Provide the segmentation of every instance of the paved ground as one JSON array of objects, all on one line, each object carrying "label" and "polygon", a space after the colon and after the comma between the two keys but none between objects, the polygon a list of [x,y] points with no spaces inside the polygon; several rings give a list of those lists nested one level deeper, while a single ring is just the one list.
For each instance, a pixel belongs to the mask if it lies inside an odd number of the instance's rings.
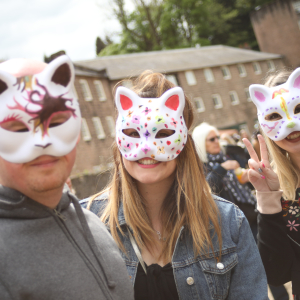
[{"label": "paved ground", "polygon": [[[289,300],[293,300],[292,293],[292,289],[291,282],[287,283],[286,282],[285,286],[289,294]],[[270,289],[269,291],[269,296],[270,300],[274,300],[274,299],[271,293],[270,294]]]}]

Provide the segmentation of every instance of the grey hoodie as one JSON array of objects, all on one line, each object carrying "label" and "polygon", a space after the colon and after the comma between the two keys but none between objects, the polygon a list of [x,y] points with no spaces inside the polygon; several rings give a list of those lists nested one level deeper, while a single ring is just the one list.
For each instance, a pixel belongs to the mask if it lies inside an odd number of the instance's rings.
[{"label": "grey hoodie", "polygon": [[108,231],[96,215],[86,210],[82,210],[76,198],[72,195],[67,193],[63,194],[59,204],[55,210],[46,207],[30,199],[17,191],[0,185],[0,300],[10,299],[19,300],[46,300],[50,299],[61,300],[120,299],[125,300],[133,299],[133,292],[124,263],[117,247]]}]

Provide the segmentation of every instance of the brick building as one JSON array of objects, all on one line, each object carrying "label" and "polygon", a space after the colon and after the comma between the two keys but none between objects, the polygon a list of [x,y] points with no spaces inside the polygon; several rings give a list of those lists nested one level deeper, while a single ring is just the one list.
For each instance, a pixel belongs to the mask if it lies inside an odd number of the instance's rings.
[{"label": "brick building", "polygon": [[80,104],[83,118],[81,140],[78,146],[77,160],[73,169],[73,174],[96,173],[108,166],[112,154],[110,146],[114,140],[114,122],[115,114],[113,92],[115,85],[122,80],[127,78],[123,85],[130,86],[131,82],[129,78],[134,78],[144,70],[149,69],[166,74],[169,80],[182,87],[189,97],[194,101],[197,114],[195,125],[201,122],[206,121],[220,128],[248,128],[251,133],[256,119],[256,109],[249,98],[248,88],[250,84],[261,83],[262,79],[268,71],[284,66],[281,55],[254,51],[224,46],[208,46],[203,47],[140,53],[94,58],[96,59],[75,62],[76,75],[75,82],[75,87]]},{"label": "brick building", "polygon": [[295,68],[300,66],[300,58],[299,54],[300,50],[300,1],[284,0],[277,0],[258,8],[257,6],[256,10],[251,13],[251,22],[261,51],[266,52],[282,54],[284,62],[288,66]]}]

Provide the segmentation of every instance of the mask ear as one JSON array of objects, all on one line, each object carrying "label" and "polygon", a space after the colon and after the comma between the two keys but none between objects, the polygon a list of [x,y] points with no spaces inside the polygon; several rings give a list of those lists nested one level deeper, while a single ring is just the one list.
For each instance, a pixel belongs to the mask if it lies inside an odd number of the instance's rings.
[{"label": "mask ear", "polygon": [[54,96],[58,96],[67,93],[71,88],[74,83],[75,73],[73,65],[71,61],[68,56],[64,55],[57,58],[48,64],[46,68],[40,73],[34,76],[33,80],[37,80],[40,85],[46,86],[50,93]]},{"label": "mask ear", "polygon": [[300,68],[297,68],[290,76],[288,80],[287,81],[286,86],[289,91],[293,90],[294,89],[300,90]]},{"label": "mask ear", "polygon": [[175,87],[165,92],[160,98],[161,98],[165,101],[162,101],[162,106],[174,112],[174,111],[179,113],[180,114],[182,113],[185,105],[185,99],[183,91],[180,87]]},{"label": "mask ear", "polygon": [[254,84],[249,87],[249,91],[251,99],[256,106],[258,110],[260,110],[266,105],[263,103],[267,103],[270,100],[272,99],[272,94],[271,90],[267,87],[263,85],[255,84]]},{"label": "mask ear", "polygon": [[126,111],[132,108],[138,97],[138,95],[129,89],[124,87],[118,87],[116,91],[115,102],[119,113],[121,113],[124,111]]}]

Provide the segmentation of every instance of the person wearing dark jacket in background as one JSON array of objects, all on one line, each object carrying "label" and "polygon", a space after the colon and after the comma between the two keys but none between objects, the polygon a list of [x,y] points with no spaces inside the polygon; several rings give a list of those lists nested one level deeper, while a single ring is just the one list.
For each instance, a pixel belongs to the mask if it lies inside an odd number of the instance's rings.
[{"label": "person wearing dark jacket in background", "polygon": [[207,123],[202,123],[193,130],[193,138],[197,147],[198,153],[205,165],[206,179],[211,187],[213,192],[221,197],[234,203],[242,209],[246,216],[254,235],[256,232],[256,217],[257,215],[255,211],[256,198],[252,193],[250,188],[245,184],[248,180],[247,173],[242,170],[238,161],[228,158],[220,147],[218,130]]},{"label": "person wearing dark jacket in background", "polygon": [[74,164],[76,153],[76,145],[79,140],[81,121],[79,105],[72,91],[74,80],[74,68],[68,56],[61,56],[48,65],[30,60],[11,60],[0,64],[0,230],[0,300],[49,300],[57,299],[70,300],[83,299],[88,300],[105,299],[114,300],[133,299],[133,291],[123,262],[116,245],[105,227],[95,215],[81,208],[76,197],[69,193],[63,193],[63,188]]}]

